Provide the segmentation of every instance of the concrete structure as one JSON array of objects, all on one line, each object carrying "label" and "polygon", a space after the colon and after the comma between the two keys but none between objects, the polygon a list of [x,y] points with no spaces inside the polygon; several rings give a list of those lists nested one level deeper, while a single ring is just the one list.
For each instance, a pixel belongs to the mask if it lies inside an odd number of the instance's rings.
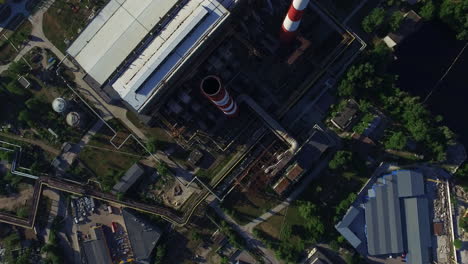
[{"label": "concrete structure", "polygon": [[135,111],[140,112],[164,89],[169,81],[197,51],[205,41],[228,16],[230,12],[215,0],[190,0],[186,1],[158,0],[144,0],[136,2],[128,0],[111,0],[82,33],[67,51],[89,75],[90,79],[99,86],[110,85],[120,97],[125,102]]},{"label": "concrete structure", "polygon": [[66,100],[62,98],[58,97],[52,103],[52,107],[55,112],[59,113],[63,113],[67,110],[68,106],[68,104]]},{"label": "concrete structure", "polygon": [[425,185],[423,175],[417,171],[399,170],[379,178],[368,190],[368,195],[360,206],[356,205],[351,207],[336,228],[345,238],[360,254],[381,257],[386,257],[406,254],[406,261],[411,264],[426,264],[431,263],[431,235],[429,207],[424,188]]},{"label": "concrete structure", "polygon": [[122,210],[122,216],[123,216],[134,257],[137,263],[149,264],[150,259],[152,253],[155,248],[157,243],[161,236],[161,231],[156,227],[150,224],[133,213],[127,209]]},{"label": "concrete structure", "polygon": [[91,237],[92,235],[92,240],[87,241],[83,242],[83,252],[85,257],[88,264],[111,264],[113,263],[104,233],[101,226],[97,226],[92,228]]},{"label": "concrete structure", "polygon": [[132,187],[141,177],[144,173],[144,169],[137,163],[136,163],[129,169],[128,169],[124,176],[123,176],[117,184],[115,184],[112,190],[113,193],[126,193],[128,189]]},{"label": "concrete structure", "polygon": [[212,75],[205,77],[202,81],[200,85],[201,92],[218,108],[228,117],[233,117],[237,116],[238,112],[238,108],[237,104],[227,90],[223,86],[219,77]]},{"label": "concrete structure", "polygon": [[291,42],[295,38],[297,30],[300,24],[304,10],[307,6],[310,0],[293,0],[286,16],[284,20],[282,25],[280,37],[281,41],[286,42],[284,43]]}]

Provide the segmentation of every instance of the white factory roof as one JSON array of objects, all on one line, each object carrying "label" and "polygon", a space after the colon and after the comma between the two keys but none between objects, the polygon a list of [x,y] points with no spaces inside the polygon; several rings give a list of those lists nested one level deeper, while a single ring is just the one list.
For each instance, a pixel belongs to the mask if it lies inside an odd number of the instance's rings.
[{"label": "white factory roof", "polygon": [[229,14],[228,10],[215,0],[189,0],[185,5],[181,6],[168,23],[158,32],[156,37],[143,49],[139,55],[123,72],[111,85],[119,94],[123,100],[133,107],[136,111],[141,111],[147,102],[159,91],[161,87],[175,72],[194,52],[202,43],[205,37],[209,35]]},{"label": "white factory roof", "polygon": [[124,60],[136,47],[154,27],[169,10],[178,2],[174,0],[111,0],[84,30],[67,51],[80,65],[85,71],[99,83],[103,84]]}]

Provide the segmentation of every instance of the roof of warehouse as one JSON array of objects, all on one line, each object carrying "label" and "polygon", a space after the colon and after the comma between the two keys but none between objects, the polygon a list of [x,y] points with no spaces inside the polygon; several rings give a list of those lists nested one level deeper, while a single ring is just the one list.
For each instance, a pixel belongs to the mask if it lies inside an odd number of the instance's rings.
[{"label": "roof of warehouse", "polygon": [[336,226],[336,228],[343,237],[345,237],[350,244],[354,247],[357,248],[361,245],[362,241],[361,240],[350,228],[351,224],[357,219],[360,213],[359,209],[353,206],[352,205],[343,218]]},{"label": "roof of warehouse", "polygon": [[99,13],[74,42],[67,51],[80,65],[89,75],[102,85],[117,68],[155,26],[178,1],[170,0],[139,0],[137,5],[135,1],[127,0],[111,0]]},{"label": "roof of warehouse", "polygon": [[105,237],[103,232],[102,227],[97,227],[92,230],[94,230],[96,239],[88,241],[83,242],[83,250],[85,254],[86,258],[88,264],[113,264],[110,254]]},{"label": "roof of warehouse", "polygon": [[133,107],[136,111],[141,111],[149,100],[159,91],[161,87],[183,64],[203,42],[203,41],[229,14],[228,10],[215,0],[190,0],[183,6],[178,11],[164,27],[159,31],[157,36],[151,41],[133,62],[126,67],[121,75],[112,83],[112,87],[117,91],[123,100]]},{"label": "roof of warehouse", "polygon": [[122,212],[131,246],[136,260],[148,260],[157,243],[161,236],[161,231],[155,226],[149,223],[132,213],[128,209],[124,209]]},{"label": "roof of warehouse", "polygon": [[412,198],[408,198],[404,199],[404,203],[406,220],[406,230],[412,230],[407,232],[407,241],[408,247],[407,262],[410,263],[427,264],[431,263],[430,260],[431,234],[430,236],[429,208],[428,201],[425,197],[416,197]]},{"label": "roof of warehouse", "polygon": [[402,227],[400,210],[400,206],[396,182],[397,178],[395,175],[386,175],[380,179],[380,183],[375,184],[369,192],[370,199],[365,205],[365,212],[367,229],[368,247],[369,254],[374,255],[380,255],[403,252],[403,244]]},{"label": "roof of warehouse", "polygon": [[399,197],[408,197],[424,195],[424,182],[423,175],[419,172],[407,170],[400,170],[395,173],[398,177],[398,191]]}]

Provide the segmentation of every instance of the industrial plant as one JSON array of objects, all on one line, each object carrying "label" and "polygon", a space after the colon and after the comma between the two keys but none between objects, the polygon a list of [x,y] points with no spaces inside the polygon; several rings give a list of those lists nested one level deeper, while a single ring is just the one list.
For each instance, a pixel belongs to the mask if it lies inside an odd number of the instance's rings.
[{"label": "industrial plant", "polygon": [[335,144],[317,120],[299,121],[308,116],[304,108],[318,98],[325,86],[320,82],[333,80],[333,76],[326,77],[323,71],[339,61],[349,59],[358,46],[353,35],[331,20],[321,11],[319,6],[303,0],[250,2],[236,4],[232,1],[200,0],[184,1],[147,1],[138,7],[130,8],[130,1],[111,1],[84,30],[67,51],[87,73],[85,81],[115,104],[124,104],[149,126],[160,126],[170,133],[181,147],[189,151],[197,149],[215,158],[212,167],[226,164],[225,168],[217,170],[208,183],[221,198],[234,186],[241,185],[244,190],[257,190],[262,187],[282,185],[276,192],[281,195],[299,179],[285,182],[282,176],[297,163],[297,155],[314,134],[322,133],[327,147],[320,149],[319,153]]},{"label": "industrial plant", "polygon": [[[0,0],[0,17],[13,17],[0,26],[0,100],[3,114],[0,118],[0,263],[117,263],[124,264],[175,263],[415,263],[468,263],[468,163],[461,133],[450,129],[452,119],[429,107],[435,95],[454,83],[451,76],[462,68],[467,36],[460,11],[468,0],[409,1],[281,0],[136,0],[68,1]],[[453,43],[445,42],[438,50],[449,50],[450,55],[431,58],[449,67],[438,67],[426,82],[413,83],[421,62],[413,58],[429,58],[412,52],[428,45],[426,27],[434,27],[453,37]]]}]

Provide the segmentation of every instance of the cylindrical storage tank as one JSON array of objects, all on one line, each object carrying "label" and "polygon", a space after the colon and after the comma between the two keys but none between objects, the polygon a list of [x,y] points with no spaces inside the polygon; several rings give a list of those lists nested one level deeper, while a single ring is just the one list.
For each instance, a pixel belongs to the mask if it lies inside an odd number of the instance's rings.
[{"label": "cylindrical storage tank", "polygon": [[74,127],[79,127],[81,123],[81,117],[79,113],[77,112],[70,112],[66,117],[66,122],[69,126]]},{"label": "cylindrical storage tank", "polygon": [[204,78],[201,83],[200,87],[203,94],[228,117],[234,117],[238,115],[238,107],[236,103],[225,88],[222,86],[221,79],[217,76],[211,75]]},{"label": "cylindrical storage tank", "polygon": [[280,40],[284,43],[289,43],[294,40],[296,36],[296,32],[300,24],[303,13],[309,2],[309,0],[293,0],[291,5],[285,18],[282,25],[280,36]]},{"label": "cylindrical storage tank", "polygon": [[63,113],[67,110],[68,104],[66,100],[62,98],[58,97],[52,103],[52,107],[55,112],[59,113]]}]

